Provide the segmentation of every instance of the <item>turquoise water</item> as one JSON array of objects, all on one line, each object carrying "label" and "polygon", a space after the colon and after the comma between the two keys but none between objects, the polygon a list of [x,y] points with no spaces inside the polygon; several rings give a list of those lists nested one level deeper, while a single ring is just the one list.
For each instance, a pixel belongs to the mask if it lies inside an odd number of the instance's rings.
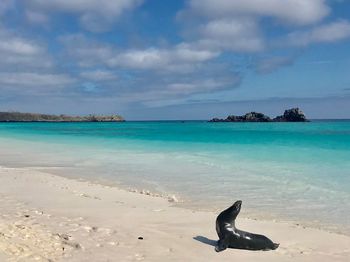
[{"label": "turquoise water", "polygon": [[187,122],[136,122],[114,123],[0,123],[0,165],[35,167],[44,167],[51,172],[70,176],[113,181],[125,187],[129,186],[178,195],[187,207],[216,210],[223,208],[237,199],[243,199],[245,216],[263,217],[302,222],[336,231],[343,227],[350,234],[350,130],[350,121],[316,121],[309,123],[210,123],[199,121]]}]

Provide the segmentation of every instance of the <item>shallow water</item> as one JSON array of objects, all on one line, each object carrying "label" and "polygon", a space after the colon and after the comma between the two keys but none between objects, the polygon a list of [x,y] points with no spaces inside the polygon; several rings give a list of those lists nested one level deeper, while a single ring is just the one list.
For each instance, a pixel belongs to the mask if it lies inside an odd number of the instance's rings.
[{"label": "shallow water", "polygon": [[209,209],[222,209],[237,199],[243,199],[243,210],[248,216],[276,218],[320,225],[333,231],[339,231],[343,228],[350,232],[350,145],[350,121],[316,121],[309,123],[210,123],[198,121],[183,122],[136,122],[114,123],[0,123],[0,165],[14,166],[45,167],[52,172],[77,177],[83,177],[91,179],[103,179],[120,183],[124,186],[132,186],[162,192],[175,193],[185,200],[184,205],[194,208]]}]

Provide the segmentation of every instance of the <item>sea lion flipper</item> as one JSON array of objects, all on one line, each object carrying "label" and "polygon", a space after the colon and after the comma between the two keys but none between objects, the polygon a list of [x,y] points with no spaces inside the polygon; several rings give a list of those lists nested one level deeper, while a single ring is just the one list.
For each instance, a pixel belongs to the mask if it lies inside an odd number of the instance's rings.
[{"label": "sea lion flipper", "polygon": [[228,245],[225,243],[225,239],[217,241],[217,245],[215,246],[215,250],[216,252],[220,252],[226,249],[227,249]]},{"label": "sea lion flipper", "polygon": [[278,248],[280,244],[278,243],[273,243],[273,247],[272,250],[274,250]]}]

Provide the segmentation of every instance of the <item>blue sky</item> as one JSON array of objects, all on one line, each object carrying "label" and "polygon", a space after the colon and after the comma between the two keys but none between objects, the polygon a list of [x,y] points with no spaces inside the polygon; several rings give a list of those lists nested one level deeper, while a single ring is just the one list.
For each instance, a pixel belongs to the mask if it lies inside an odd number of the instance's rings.
[{"label": "blue sky", "polygon": [[19,111],[65,114],[103,114],[118,113],[131,120],[158,119],[206,119],[216,116],[224,117],[228,114],[240,114],[250,111],[261,111],[272,116],[282,113],[285,108],[299,106],[311,118],[350,118],[350,2],[345,0],[123,0],[0,0],[0,111],[14,110]]}]

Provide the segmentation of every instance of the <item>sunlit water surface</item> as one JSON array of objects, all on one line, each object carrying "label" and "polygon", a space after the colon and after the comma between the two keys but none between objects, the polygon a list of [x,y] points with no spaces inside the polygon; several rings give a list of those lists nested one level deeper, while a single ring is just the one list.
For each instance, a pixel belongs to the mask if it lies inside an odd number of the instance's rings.
[{"label": "sunlit water surface", "polygon": [[338,232],[350,234],[350,121],[314,121],[310,123],[210,123],[199,121],[187,122],[136,122],[114,123],[0,123],[0,165],[19,167],[39,167],[54,173],[71,177],[114,182],[124,187],[143,188],[162,193],[176,194],[184,201],[181,205],[198,209],[218,210],[227,206],[237,199],[243,200],[243,215],[300,222]]}]

